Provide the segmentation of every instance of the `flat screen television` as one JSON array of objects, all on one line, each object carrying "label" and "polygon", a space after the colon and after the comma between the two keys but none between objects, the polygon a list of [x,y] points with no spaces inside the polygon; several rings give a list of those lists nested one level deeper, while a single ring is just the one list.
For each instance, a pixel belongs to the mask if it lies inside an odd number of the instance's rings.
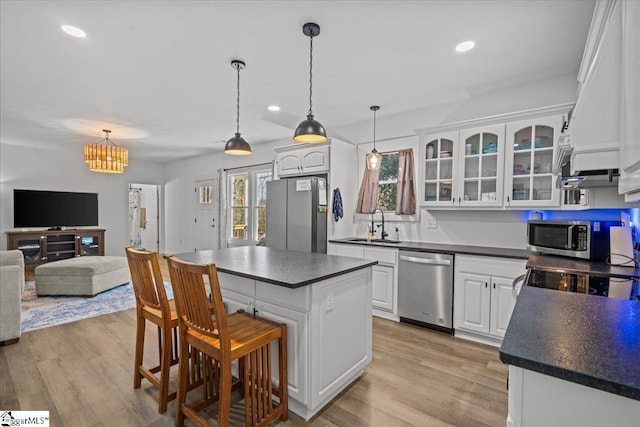
[{"label": "flat screen television", "polygon": [[14,228],[29,227],[48,227],[54,229],[61,227],[90,226],[98,226],[98,193],[65,192],[55,191],[45,191],[14,189]]}]

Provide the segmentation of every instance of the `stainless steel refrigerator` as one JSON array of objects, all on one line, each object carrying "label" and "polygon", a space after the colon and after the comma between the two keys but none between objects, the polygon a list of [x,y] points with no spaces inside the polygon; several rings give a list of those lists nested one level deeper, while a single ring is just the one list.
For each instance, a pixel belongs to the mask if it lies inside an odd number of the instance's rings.
[{"label": "stainless steel refrigerator", "polygon": [[266,211],[267,229],[265,242],[266,246],[285,250],[296,251],[326,253],[327,247],[327,182],[325,177],[295,177],[271,181],[267,183],[267,202]]}]

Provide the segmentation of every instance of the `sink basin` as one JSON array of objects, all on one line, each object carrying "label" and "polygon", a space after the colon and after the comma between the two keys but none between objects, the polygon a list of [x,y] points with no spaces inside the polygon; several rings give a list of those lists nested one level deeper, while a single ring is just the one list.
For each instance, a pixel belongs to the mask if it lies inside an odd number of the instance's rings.
[{"label": "sink basin", "polygon": [[350,239],[345,239],[351,242],[363,242],[380,243],[384,243],[397,244],[402,242],[398,240],[383,239],[379,239],[369,240],[366,238],[348,238]]}]

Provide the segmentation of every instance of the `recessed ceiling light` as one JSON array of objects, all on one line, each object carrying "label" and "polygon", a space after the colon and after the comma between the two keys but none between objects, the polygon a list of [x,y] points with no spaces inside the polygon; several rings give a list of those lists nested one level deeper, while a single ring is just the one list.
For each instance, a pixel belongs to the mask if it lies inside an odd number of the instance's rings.
[{"label": "recessed ceiling light", "polygon": [[280,111],[280,107],[276,105],[271,105],[267,107],[269,111],[274,111],[272,112]]},{"label": "recessed ceiling light", "polygon": [[86,35],[85,31],[77,27],[69,25],[62,25],[61,27],[64,32],[72,36],[80,38],[84,38],[87,36]]},{"label": "recessed ceiling light", "polygon": [[454,49],[458,52],[465,52],[470,50],[474,48],[476,42],[472,41],[466,41],[459,43]]}]

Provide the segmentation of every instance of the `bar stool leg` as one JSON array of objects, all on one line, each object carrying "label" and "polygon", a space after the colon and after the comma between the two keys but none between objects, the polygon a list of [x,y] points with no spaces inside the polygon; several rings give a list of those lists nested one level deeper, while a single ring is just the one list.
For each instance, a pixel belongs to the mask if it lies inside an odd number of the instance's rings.
[{"label": "bar stool leg", "polygon": [[280,324],[281,336],[278,340],[279,350],[279,393],[280,405],[282,405],[282,412],[280,417],[281,421],[288,421],[288,388],[287,365],[288,364],[287,357],[287,329],[286,324]]},{"label": "bar stool leg", "polygon": [[146,320],[142,316],[141,312],[137,308],[136,313],[137,328],[136,331],[136,342],[134,362],[134,388],[140,388],[141,386],[142,375],[140,372],[140,368],[142,365],[143,356],[144,352],[144,343]]},{"label": "bar stool leg", "polygon": [[227,427],[229,423],[230,409],[232,376],[231,367],[231,362],[227,360],[228,361],[221,361],[220,374],[220,393],[218,402],[219,408],[218,427]]},{"label": "bar stool leg", "polygon": [[179,382],[176,406],[176,427],[183,427],[185,418],[182,407],[185,404],[186,400],[187,387],[189,382],[189,347],[186,341],[186,337],[181,334],[180,339],[179,373]]},{"label": "bar stool leg", "polygon": [[162,334],[162,350],[160,364],[160,390],[159,409],[159,413],[164,413],[167,409],[169,384],[170,369],[172,357],[171,353],[172,351],[172,332],[171,328],[161,328]]}]

